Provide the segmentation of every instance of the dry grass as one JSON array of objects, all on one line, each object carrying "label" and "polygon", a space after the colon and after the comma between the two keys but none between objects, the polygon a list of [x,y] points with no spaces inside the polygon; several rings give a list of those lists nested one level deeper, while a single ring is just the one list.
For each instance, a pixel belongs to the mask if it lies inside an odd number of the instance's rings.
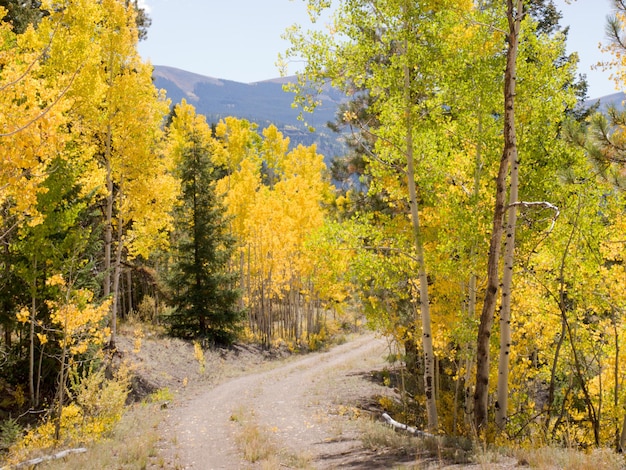
[{"label": "dry grass", "polygon": [[[360,438],[365,448],[378,453],[384,452],[398,456],[401,460],[407,460],[403,458],[409,456],[415,458],[415,465],[410,467],[423,469],[443,468],[450,465],[461,467],[476,460],[472,443],[468,440],[460,437],[431,437],[423,438],[413,436],[403,432],[399,432],[380,422],[372,420],[360,419]],[[484,468],[493,468],[489,466]]]},{"label": "dry grass", "polygon": [[609,449],[595,449],[589,452],[589,453],[574,449],[543,447],[545,448],[516,450],[513,453],[521,464],[527,465],[533,469],[542,470],[555,470],[559,469],[576,470],[586,470],[590,469],[603,470],[623,470],[626,466],[626,462],[623,455],[618,454]]},{"label": "dry grass", "polygon": [[270,437],[270,430],[262,427],[257,422],[253,412],[242,406],[233,410],[230,420],[239,424],[239,426],[235,434],[235,440],[245,460],[253,463],[261,461],[265,463],[275,459],[278,453],[277,450]]},{"label": "dry grass", "polygon": [[277,450],[270,438],[269,430],[261,427],[255,422],[243,422],[236,435],[236,442],[243,455],[244,459],[252,463],[268,460],[277,455]]},{"label": "dry grass", "polygon": [[610,449],[596,449],[587,453],[579,450],[550,447],[531,449],[482,449],[472,446],[471,441],[455,438],[416,438],[401,432],[397,432],[381,423],[369,420],[360,420],[361,439],[365,448],[378,453],[383,452],[392,453],[399,456],[406,455],[415,457],[415,465],[409,468],[430,469],[454,469],[469,468],[483,470],[504,469],[563,470],[626,470],[626,458]]},{"label": "dry grass", "polygon": [[378,422],[371,420],[365,419],[360,421],[360,438],[365,448],[374,451],[378,451],[384,449],[390,451],[401,453],[408,453],[410,449],[415,448],[415,439],[407,434],[396,432],[392,429]]},{"label": "dry grass", "polygon": [[232,412],[230,419],[234,422],[238,423],[239,427],[235,434],[235,441],[243,456],[246,461],[259,464],[261,469],[266,470],[271,470],[285,466],[289,468],[306,469],[311,468],[311,457],[308,455],[298,455],[291,453],[284,449],[279,449],[273,439],[272,431],[268,428],[257,423],[254,413],[243,407],[239,407]]}]

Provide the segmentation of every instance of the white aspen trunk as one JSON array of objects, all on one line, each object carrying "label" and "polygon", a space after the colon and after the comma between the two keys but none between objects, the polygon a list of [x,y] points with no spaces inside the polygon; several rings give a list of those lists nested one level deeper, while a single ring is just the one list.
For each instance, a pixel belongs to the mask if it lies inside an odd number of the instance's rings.
[{"label": "white aspen trunk", "polygon": [[505,212],[506,188],[506,179],[510,163],[516,160],[516,148],[514,114],[515,73],[515,64],[517,56],[518,36],[523,10],[523,0],[516,0],[517,11],[514,9],[513,0],[507,0],[507,13],[509,28],[507,58],[504,93],[505,97],[504,130],[504,148],[496,182],[496,198],[488,263],[488,283],[480,321],[477,342],[477,355],[476,388],[474,396],[474,417],[476,430],[480,433],[485,429],[488,419],[489,372],[490,366],[489,344],[494,318],[497,294],[499,289],[499,264],[503,230],[503,219]]},{"label": "white aspen trunk", "polygon": [[420,437],[426,438],[424,437],[434,438],[438,436],[419,430],[418,429],[399,422],[390,417],[387,413],[383,413],[382,416],[385,421],[391,426],[396,429],[402,430]]},{"label": "white aspen trunk", "polygon": [[[619,364],[620,358],[619,333],[617,325],[616,313],[613,309],[613,316],[612,325],[614,330],[615,350],[615,357],[613,375],[614,373],[614,396],[613,407],[617,410],[619,405],[620,383],[620,368]],[[623,424],[621,434],[617,435],[617,431],[616,429],[617,451],[623,453],[623,447],[625,435],[624,436],[625,430]],[[624,424],[626,425],[626,419]]]},{"label": "white aspen trunk", "polygon": [[[159,303],[160,303],[159,294],[159,285],[157,280],[154,284],[154,300],[155,300],[153,313],[152,314],[152,323],[157,325],[158,321]],[[156,279],[159,279],[160,268],[160,264],[157,258],[155,266],[156,274],[157,272]]]},{"label": "white aspen trunk", "polygon": [[[106,82],[107,87],[106,102],[108,109],[107,123],[105,135],[105,149],[104,160],[106,172],[106,188],[107,192],[106,196],[105,223],[104,270],[104,281],[103,294],[106,299],[111,293],[111,276],[113,229],[113,215],[114,195],[113,172],[112,168],[113,148],[113,143],[112,134],[110,92],[113,85],[114,73],[114,60],[112,52],[109,50],[108,59],[108,76]],[[110,319],[111,331],[110,345],[114,346],[114,336],[116,329],[116,325],[115,298],[111,310],[111,317]]]},{"label": "white aspen trunk", "polygon": [[129,267],[126,271],[126,278],[127,290],[126,288],[127,296],[127,314],[130,314],[133,310],[133,301],[132,296],[133,292],[132,287],[132,271]]},{"label": "white aspen trunk", "polygon": [[[467,357],[465,367],[465,379],[464,408],[465,412],[464,421],[466,426],[470,425],[472,413],[473,413],[472,399],[473,395],[470,383],[471,379],[471,374],[474,362],[472,358],[472,345],[468,343],[465,346],[467,353]],[[483,164],[482,159],[482,143],[479,138],[476,145],[476,149],[474,175],[474,186],[472,196],[472,202],[477,208],[480,194],[480,182]],[[468,305],[467,312],[468,318],[472,323],[476,317],[477,279],[476,269],[474,265],[469,278],[468,293]],[[473,243],[470,250],[470,261],[473,265],[478,250],[477,243]],[[480,137],[483,131],[482,118],[480,111],[481,107],[479,102],[477,108],[479,111],[477,132]]]},{"label": "white aspen trunk", "polygon": [[[506,233],[503,280],[502,285],[502,295],[500,315],[500,347],[498,377],[496,412],[496,424],[501,431],[505,428],[507,419],[508,397],[509,362],[511,343],[511,308],[512,282],[514,262],[515,236],[517,213],[517,207],[512,205],[509,209]],[[512,204],[517,201],[518,194],[518,162],[514,161],[511,167],[511,186],[509,199]]]},{"label": "white aspen trunk", "polygon": [[301,301],[300,290],[296,291],[298,292],[294,292],[294,326],[295,340],[297,344],[300,340],[300,329],[301,307]]},{"label": "white aspen trunk", "polygon": [[[464,420],[466,425],[469,425],[473,409],[472,404],[472,390],[470,386],[471,375],[473,363],[470,352],[471,346],[467,344],[466,348],[468,352],[465,367],[465,387],[464,400],[465,418]],[[468,291],[469,291],[468,308],[468,317],[473,320],[476,314],[476,284],[477,276],[473,272],[470,276]]]},{"label": "white aspen trunk", "polygon": [[45,343],[40,346],[40,352],[38,365],[37,382],[35,393],[35,402],[33,406],[38,407],[40,399],[40,388],[42,376],[42,370],[45,345]]},{"label": "white aspen trunk", "polygon": [[[64,394],[65,390],[66,374],[65,376],[66,368],[66,361],[69,347],[68,342],[68,313],[66,312],[64,318],[62,352],[60,362],[59,385],[58,395],[57,412],[55,423],[55,441],[59,441],[60,437],[61,422],[65,396]],[[65,300],[66,305],[69,304],[70,292],[70,288],[68,285]]]},{"label": "white aspen trunk", "polygon": [[507,69],[505,75],[505,106],[507,115],[508,131],[506,138],[509,148],[510,182],[509,199],[509,208],[506,232],[502,294],[500,317],[500,348],[497,392],[496,415],[496,424],[501,431],[505,428],[507,420],[508,398],[509,361],[511,342],[511,300],[517,214],[517,207],[519,180],[519,166],[515,122],[516,64],[520,28],[523,15],[523,0],[517,0],[515,13],[512,8],[512,0],[509,0],[508,14],[510,27],[509,38],[510,43],[507,55]]},{"label": "white aspen trunk", "polygon": [[[419,217],[419,212],[415,179],[414,157],[411,113],[412,115],[410,89],[410,70],[406,61],[403,67],[404,77],[404,84],[406,124],[406,140],[407,176],[413,235],[419,272],[418,273],[420,290],[419,295],[420,312],[422,327],[422,339],[424,355],[424,390],[426,401],[426,407],[429,431],[436,432],[438,428],[438,417],[436,404],[435,383],[435,360],[432,337],[427,271],[425,265],[424,252]],[[408,41],[405,40],[405,54],[408,54]]]},{"label": "white aspen trunk", "polygon": [[238,301],[239,309],[243,310],[245,306],[244,301],[244,296],[246,292],[246,288],[245,265],[245,254],[243,250],[241,250],[239,260],[239,271],[240,275],[239,277],[240,289],[240,293]]}]

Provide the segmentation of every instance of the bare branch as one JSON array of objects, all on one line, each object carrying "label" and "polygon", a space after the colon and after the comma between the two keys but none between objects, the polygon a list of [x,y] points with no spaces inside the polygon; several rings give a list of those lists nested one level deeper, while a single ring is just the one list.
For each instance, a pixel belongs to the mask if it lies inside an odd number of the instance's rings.
[{"label": "bare branch", "polygon": [[555,205],[546,201],[535,201],[531,202],[523,201],[520,201],[509,204],[506,209],[519,206],[526,208],[535,207],[541,207],[552,210],[556,214],[554,214],[550,228],[548,229],[548,233],[552,232],[554,228],[556,221],[560,215],[560,209]]},{"label": "bare branch", "polygon": [[4,239],[19,225],[19,222],[15,222],[12,226],[7,228],[4,233],[1,233],[0,236],[0,242],[5,240]]}]

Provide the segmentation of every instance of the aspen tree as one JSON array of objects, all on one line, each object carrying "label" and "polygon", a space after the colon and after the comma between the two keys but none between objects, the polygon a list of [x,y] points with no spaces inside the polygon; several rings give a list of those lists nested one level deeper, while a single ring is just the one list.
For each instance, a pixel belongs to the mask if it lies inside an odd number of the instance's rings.
[{"label": "aspen tree", "polygon": [[[104,266],[103,295],[114,297],[111,306],[111,346],[115,341],[120,279],[123,257],[147,256],[154,247],[166,244],[166,230],[171,226],[171,218],[168,214],[175,198],[176,184],[168,173],[172,166],[159,147],[162,137],[161,125],[167,110],[167,102],[152,84],[152,67],[141,60],[137,51],[138,34],[135,7],[122,0],[105,0],[101,2],[74,0],[65,9],[55,10],[52,16],[62,18],[69,26],[62,30],[65,39],[71,41],[73,31],[86,31],[76,43],[76,50],[85,51],[78,61],[80,71],[66,97],[73,103],[68,113],[78,136],[77,142],[94,156],[82,181],[91,188],[99,187],[95,195],[104,199]],[[77,58],[64,49],[62,43],[56,43],[49,67],[61,74],[68,70],[69,64],[77,63]]]},{"label": "aspen tree", "polygon": [[[80,167],[80,162],[75,153],[68,151],[72,141],[70,133],[63,130],[67,123],[67,112],[69,107],[68,92],[73,85],[80,68],[82,54],[78,52],[73,63],[60,73],[50,73],[50,63],[54,61],[58,44],[64,39],[61,24],[62,19],[57,16],[44,18],[36,29],[22,25],[16,30],[26,30],[21,34],[16,36],[5,30],[9,25],[3,22],[0,26],[3,40],[1,59],[10,61],[1,65],[3,72],[0,84],[0,100],[9,99],[3,106],[4,112],[0,118],[0,137],[4,153],[0,165],[0,203],[8,209],[8,232],[21,231],[19,244],[35,243],[27,253],[31,265],[23,272],[28,281],[31,295],[29,343],[29,392],[32,405],[38,405],[38,388],[35,392],[35,327],[39,305],[37,300],[41,287],[38,282],[47,257],[38,255],[48,249],[41,234],[46,233],[54,221],[46,227],[49,208],[41,203],[42,196],[52,188],[48,181],[55,178],[55,167],[62,167],[70,161]],[[63,45],[70,48],[80,42],[90,31],[75,31],[75,36]],[[24,242],[24,238],[35,233],[40,233]],[[33,9],[33,19],[38,13]],[[7,240],[7,250],[11,249]],[[85,151],[87,159],[89,152]]]},{"label": "aspen tree", "polygon": [[[31,225],[35,225],[41,221],[41,216],[35,209],[37,195],[42,189],[41,184],[46,177],[49,163],[65,144],[66,136],[61,130],[65,120],[63,113],[67,106],[62,87],[54,80],[49,80],[42,71],[42,59],[50,45],[50,38],[44,46],[33,45],[32,36],[36,34],[31,28],[27,34],[17,36],[11,30],[10,24],[2,22],[0,26],[0,66],[2,73],[0,80],[0,106],[3,111],[0,115],[0,142],[2,146],[2,159],[0,159],[0,204],[10,204],[10,214],[16,217],[13,227],[8,227],[8,231],[25,221]],[[0,7],[0,15],[4,15],[7,11]],[[63,84],[67,87],[69,80]]]},{"label": "aspen tree", "polygon": [[277,333],[300,338],[302,332],[299,328],[302,296],[312,301],[316,297],[315,286],[305,286],[305,280],[311,278],[310,252],[306,249],[308,237],[323,225],[324,217],[322,202],[330,192],[328,183],[324,177],[325,169],[322,156],[317,153],[315,147],[299,146],[289,151],[289,141],[273,126],[264,129],[261,136],[245,121],[228,118],[216,125],[216,135],[222,148],[216,154],[216,160],[228,168],[227,173],[217,184],[217,191],[222,194],[231,220],[230,225],[238,240],[238,253],[232,265],[240,265],[240,284],[244,289],[243,303],[248,307],[251,328],[260,335],[264,344],[269,344]]},{"label": "aspen tree", "polygon": [[[506,65],[504,87],[504,148],[496,182],[496,198],[488,261],[488,283],[479,328],[477,344],[477,360],[476,387],[474,408],[476,429],[480,432],[486,427],[487,421],[489,382],[489,340],[495,311],[496,297],[500,281],[499,276],[500,247],[503,234],[503,219],[506,212],[506,178],[511,167],[511,179],[509,186],[511,200],[517,202],[518,186],[518,156],[515,120],[516,68],[521,24],[524,16],[524,0],[507,0],[507,20],[508,24]],[[507,251],[504,280],[508,290],[503,289],[503,309],[504,313],[501,317],[501,365],[499,385],[500,392],[497,398],[504,403],[498,402],[497,413],[497,423],[502,429],[505,419],[508,400],[508,357],[510,345],[510,288],[513,266],[513,256],[515,245],[516,206],[509,207],[510,214],[507,227]]]},{"label": "aspen tree", "polygon": [[[307,62],[304,73],[299,76],[300,94],[295,98],[306,110],[315,104],[314,98],[306,93],[312,83],[321,84],[327,79],[348,92],[363,88],[372,94],[375,112],[381,127],[373,129],[358,121],[356,114],[347,112],[346,121],[368,130],[377,138],[376,153],[372,159],[372,185],[369,192],[388,191],[393,180],[393,192],[390,199],[402,198],[407,201],[412,225],[414,255],[418,261],[419,294],[415,300],[420,307],[415,323],[421,324],[422,346],[424,354],[424,384],[427,404],[428,428],[437,431],[438,425],[435,390],[435,359],[432,340],[427,262],[425,254],[419,206],[417,181],[424,183],[426,170],[417,165],[435,159],[436,145],[428,140],[435,134],[432,130],[441,116],[437,94],[439,71],[436,67],[440,53],[451,40],[454,27],[453,15],[458,19],[462,14],[471,10],[469,2],[452,4],[445,1],[420,3],[410,2],[358,2],[346,1],[339,5],[329,33],[304,33],[295,26],[285,34],[292,41],[292,48],[287,51],[287,57],[303,57]],[[309,8],[314,14],[329,6],[323,2],[309,1]]]}]

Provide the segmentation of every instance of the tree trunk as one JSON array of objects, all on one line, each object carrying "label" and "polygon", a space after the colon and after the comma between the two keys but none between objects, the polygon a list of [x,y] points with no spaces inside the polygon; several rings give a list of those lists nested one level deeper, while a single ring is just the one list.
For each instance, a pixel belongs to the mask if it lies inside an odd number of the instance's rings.
[{"label": "tree trunk", "polygon": [[106,184],[107,188],[105,215],[105,227],[104,266],[103,294],[105,298],[109,296],[111,292],[111,270],[112,236],[113,227],[112,223],[113,211],[113,204],[114,198],[113,193],[114,189],[113,186],[111,162],[111,128],[109,124],[107,132],[105,147]]},{"label": "tree trunk", "polygon": [[[111,165],[112,147],[112,131],[110,123],[107,128],[105,147],[106,183],[107,189],[105,217],[105,233],[103,294],[105,298],[109,297],[111,293],[111,276],[112,278],[111,268],[113,228],[113,216],[114,192],[112,169]],[[114,299],[111,308],[110,320],[111,336],[109,342],[111,347],[115,346],[116,323],[116,299]]]},{"label": "tree trunk", "polygon": [[[68,313],[66,312],[65,314],[63,330],[63,337],[60,364],[59,380],[58,399],[56,414],[57,414],[55,421],[55,441],[60,441],[60,434],[65,395],[64,396],[66,377],[65,373],[66,371],[66,362],[68,350]],[[67,304],[69,301],[69,288],[66,300]]]},{"label": "tree trunk", "polygon": [[[4,265],[4,278],[9,280],[12,263],[10,259],[9,240],[2,241],[2,237],[10,235],[10,228],[0,237],[4,250],[3,249]],[[4,325],[4,339],[7,350],[11,349],[12,343],[12,335],[13,329],[10,321],[7,321]],[[5,314],[8,315],[11,310],[10,303],[7,298],[3,296],[2,306]]]},{"label": "tree trunk", "polygon": [[516,138],[515,120],[516,62],[519,39],[520,24],[523,13],[523,7],[522,0],[517,0],[516,13],[512,12],[512,5],[510,1],[508,14],[510,27],[509,38],[509,49],[507,55],[507,65],[505,73],[505,113],[507,125],[505,140],[509,148],[510,181],[508,217],[506,232],[503,279],[502,284],[502,296],[500,314],[500,348],[496,411],[496,423],[499,429],[503,430],[507,422],[509,363],[511,340],[511,301],[517,215],[517,209],[519,182],[519,163]]},{"label": "tree trunk", "polygon": [[[617,326],[617,320],[614,308],[612,312],[613,315],[612,324],[614,332],[615,349],[614,376],[614,400],[613,405],[615,410],[617,410],[619,405],[620,383],[620,368],[619,364],[620,356],[620,343],[619,339],[620,333]],[[622,428],[621,434],[618,428],[618,424],[616,422],[616,439],[618,452],[622,449],[623,441],[622,443],[622,438],[624,431]]]},{"label": "tree trunk", "polygon": [[511,303],[515,242],[515,235],[517,215],[517,207],[511,205],[518,201],[518,167],[517,156],[512,163],[509,201],[510,201],[506,234],[501,306],[500,313],[500,348],[496,412],[496,423],[499,429],[503,430],[506,425],[508,404],[508,392],[509,362],[511,342]]},{"label": "tree trunk", "polygon": [[34,406],[37,407],[39,406],[40,396],[41,383],[42,375],[43,360],[44,354],[45,344],[40,344],[40,350],[38,366],[37,378],[37,382],[35,392],[35,399]]},{"label": "tree trunk", "polygon": [[129,267],[126,271],[126,278],[127,290],[126,288],[127,296],[127,310],[126,314],[130,314],[133,310],[134,305],[133,304],[133,300],[132,277],[132,269]]},{"label": "tree trunk", "polygon": [[[471,427],[471,419],[473,412],[472,400],[473,396],[471,384],[471,375],[474,362],[472,351],[472,344],[468,341],[464,346],[467,352],[465,368],[465,374],[464,383],[465,387],[464,394],[464,420],[467,427]],[[475,260],[478,252],[478,243],[475,242],[471,245],[469,257],[472,267],[469,279],[467,313],[469,321],[473,323],[476,317],[477,295],[477,272]],[[482,173],[483,164],[482,155],[482,141],[478,139],[476,145],[476,151],[474,169],[474,184],[472,196],[472,203],[477,211],[480,195],[480,184]],[[479,111],[478,117],[477,136],[483,136],[483,127],[480,98],[476,107]]]},{"label": "tree trunk", "polygon": [[427,437],[432,438],[436,437],[435,435],[419,430],[418,429],[399,422],[390,417],[387,413],[383,413],[382,416],[389,425],[396,429],[402,430],[415,435],[419,437],[423,437],[423,438]]},{"label": "tree trunk", "polygon": [[[109,345],[111,349],[115,348],[116,333],[117,327],[117,316],[119,299],[121,270],[121,262],[123,247],[123,219],[121,213],[118,217],[117,230],[117,243],[113,279],[112,293],[113,297],[111,309],[111,333]],[[121,193],[121,187],[122,183],[120,181],[120,195]]]},{"label": "tree trunk", "polygon": [[[466,425],[470,426],[471,417],[473,412],[472,399],[472,391],[470,382],[473,363],[471,351],[471,345],[467,344],[466,347],[467,353],[465,376],[464,411],[465,409],[465,421]],[[475,273],[472,273],[469,282],[469,287],[468,316],[470,320],[474,320],[476,313],[476,297],[477,286],[476,288],[477,277]]]},{"label": "tree trunk", "polygon": [[[424,354],[424,388],[429,431],[436,432],[438,427],[438,420],[435,390],[435,361],[431,329],[430,305],[428,291],[428,280],[425,264],[422,234],[420,226],[415,175],[412,127],[412,108],[410,88],[410,70],[406,61],[403,67],[406,114],[406,140],[407,176],[413,235],[419,272],[418,273],[420,290],[419,295],[420,313],[422,325],[422,338]],[[408,41],[405,40],[405,54],[408,53]]]},{"label": "tree trunk", "polygon": [[504,125],[504,149],[496,182],[496,197],[488,263],[488,283],[480,321],[477,342],[477,358],[476,389],[474,397],[475,426],[479,434],[487,425],[488,413],[489,369],[489,346],[499,285],[499,269],[500,253],[503,231],[503,219],[505,212],[506,188],[506,181],[509,165],[517,162],[517,151],[514,114],[514,104],[516,73],[516,62],[521,21],[523,16],[523,0],[515,0],[516,5],[514,9],[514,0],[507,0],[507,15],[509,26],[508,44],[504,90],[505,102]]},{"label": "tree trunk", "polygon": [[29,387],[30,403],[33,407],[37,406],[35,398],[34,373],[35,357],[35,346],[34,341],[37,305],[36,304],[37,282],[37,259],[35,255],[33,261],[33,265],[31,291],[31,313],[29,333]]},{"label": "tree trunk", "polygon": [[626,416],[625,416],[623,421],[621,433],[619,441],[618,451],[621,453],[624,453],[626,449]]},{"label": "tree trunk", "polygon": [[33,261],[33,284],[31,294],[30,319],[29,339],[28,358],[28,389],[30,396],[30,404],[33,406],[37,406],[35,403],[35,323],[37,320],[37,301],[36,297],[37,287],[36,275],[37,269],[37,260]]}]

